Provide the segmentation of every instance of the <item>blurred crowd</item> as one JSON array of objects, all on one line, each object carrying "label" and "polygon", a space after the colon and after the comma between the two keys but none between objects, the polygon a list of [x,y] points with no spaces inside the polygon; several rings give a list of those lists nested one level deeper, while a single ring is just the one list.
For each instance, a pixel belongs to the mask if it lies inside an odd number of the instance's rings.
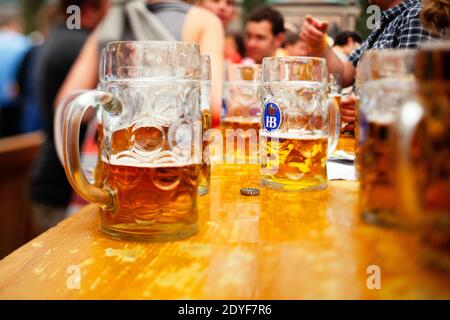
[{"label": "blurred crowd", "polygon": [[[73,1],[62,0],[46,3],[37,14],[38,30],[27,36],[23,34],[23,24],[20,8],[11,5],[0,10],[0,123],[0,137],[43,129],[47,137],[34,168],[31,190],[34,213],[40,233],[64,218],[71,194],[71,188],[56,154],[53,138],[53,122],[54,110],[65,97],[75,90],[96,88],[98,81],[98,69],[100,52],[107,42],[115,40],[178,40],[198,43],[202,54],[210,54],[212,70],[211,108],[214,126],[219,123],[222,105],[222,81],[226,63],[261,63],[264,57],[277,56],[319,56],[325,58],[330,72],[340,74],[344,86],[352,85],[355,78],[355,70],[362,52],[375,48],[413,48],[425,41],[447,35],[449,22],[449,0],[369,0],[371,4],[377,4],[383,11],[379,27],[373,31],[366,40],[352,30],[341,30],[332,37],[328,36],[328,23],[308,15],[296,25],[287,23],[280,12],[269,6],[259,7],[249,14],[241,32],[228,32],[230,23],[238,18],[236,0],[193,0],[189,1],[167,0],[77,0]],[[66,8],[76,4],[80,9],[80,27],[70,28],[67,23],[73,13]],[[343,102],[343,116],[350,121],[354,115],[354,104]]]}]

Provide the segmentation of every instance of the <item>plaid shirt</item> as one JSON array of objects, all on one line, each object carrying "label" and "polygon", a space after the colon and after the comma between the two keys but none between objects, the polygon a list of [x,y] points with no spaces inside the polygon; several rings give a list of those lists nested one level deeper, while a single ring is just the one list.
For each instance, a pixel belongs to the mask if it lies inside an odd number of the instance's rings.
[{"label": "plaid shirt", "polygon": [[420,13],[422,9],[422,4],[421,0],[406,0],[387,10],[382,13],[379,28],[374,30],[364,42],[361,47],[357,49],[349,56],[349,60],[356,66],[363,52],[372,49],[403,48],[416,48],[420,43],[432,38],[430,34],[424,30],[420,22]]}]

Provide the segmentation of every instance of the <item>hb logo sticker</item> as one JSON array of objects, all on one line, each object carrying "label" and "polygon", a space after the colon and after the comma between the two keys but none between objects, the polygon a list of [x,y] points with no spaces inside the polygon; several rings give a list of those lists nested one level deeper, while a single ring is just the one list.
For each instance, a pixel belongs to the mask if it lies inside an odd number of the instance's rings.
[{"label": "hb logo sticker", "polygon": [[274,103],[269,101],[264,104],[263,118],[264,122],[264,126],[265,130],[269,132],[278,130],[281,124],[281,111],[277,104]]}]

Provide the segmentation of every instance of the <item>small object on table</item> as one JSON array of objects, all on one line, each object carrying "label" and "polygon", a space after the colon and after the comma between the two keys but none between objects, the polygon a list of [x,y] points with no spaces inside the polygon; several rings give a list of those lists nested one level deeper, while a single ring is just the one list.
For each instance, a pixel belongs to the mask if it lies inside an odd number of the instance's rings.
[{"label": "small object on table", "polygon": [[241,194],[247,196],[255,196],[260,194],[260,192],[259,188],[241,188],[240,191]]}]

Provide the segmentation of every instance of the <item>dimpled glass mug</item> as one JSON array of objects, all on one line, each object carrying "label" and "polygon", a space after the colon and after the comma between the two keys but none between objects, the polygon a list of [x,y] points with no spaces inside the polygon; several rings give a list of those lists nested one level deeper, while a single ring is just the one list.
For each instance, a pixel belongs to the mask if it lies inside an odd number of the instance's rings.
[{"label": "dimpled glass mug", "polygon": [[328,156],[336,147],[340,131],[340,122],[339,105],[331,103],[327,95],[327,74],[325,60],[320,58],[302,57],[280,57],[278,58],[264,58],[262,66],[262,109],[260,139],[261,183],[265,186],[286,190],[319,190],[327,187],[327,176],[326,165]]},{"label": "dimpled glass mug", "polygon": [[257,64],[228,64],[226,70],[226,80],[224,86],[224,94],[226,109],[226,113],[224,117],[221,121],[222,130],[225,138],[224,151],[227,163],[257,163],[258,159],[258,137],[260,126],[260,109],[258,97],[258,92],[260,85],[261,65]]},{"label": "dimpled glass mug", "polygon": [[396,129],[400,142],[397,146],[398,165],[397,178],[399,185],[400,203],[399,214],[403,222],[414,229],[420,239],[421,245],[419,259],[426,265],[444,272],[450,274],[450,130],[450,39],[437,42],[429,42],[420,46],[415,60],[414,72],[417,83],[417,94],[404,103],[400,111]]},{"label": "dimpled glass mug", "polygon": [[[201,74],[199,49],[197,45],[178,42],[135,42],[112,42],[107,45],[104,55],[104,70],[103,91],[87,91],[75,96],[67,105],[63,115],[62,140],[65,170],[72,187],[86,200],[99,204],[100,230],[113,238],[146,241],[183,239],[197,232],[198,213],[196,199],[201,160],[201,135],[202,123],[200,105],[200,82]],[[100,161],[95,176],[97,180],[94,184],[89,183],[81,168],[78,147],[80,125],[83,114],[91,105],[101,108],[101,125]]]},{"label": "dimpled glass mug", "polygon": [[360,82],[359,89],[360,97],[358,119],[359,128],[358,139],[358,149],[356,155],[359,166],[360,189],[359,198],[359,211],[364,221],[371,224],[388,227],[401,227],[404,221],[399,215],[398,186],[399,182],[396,177],[398,159],[396,152],[399,141],[396,131],[399,113],[404,102],[412,98],[416,91],[416,84],[413,73],[416,51],[412,49],[387,49],[385,50],[369,50],[362,56],[358,65]]},{"label": "dimpled glass mug", "polygon": [[[206,136],[211,128],[212,124],[212,119],[210,103],[211,77],[211,64],[209,55],[201,55],[201,104],[200,108],[202,113],[202,135]],[[208,142],[205,138],[202,145],[202,163],[199,181],[199,185],[198,194],[203,196],[209,192],[211,169],[210,160],[210,155],[207,151]]]}]

